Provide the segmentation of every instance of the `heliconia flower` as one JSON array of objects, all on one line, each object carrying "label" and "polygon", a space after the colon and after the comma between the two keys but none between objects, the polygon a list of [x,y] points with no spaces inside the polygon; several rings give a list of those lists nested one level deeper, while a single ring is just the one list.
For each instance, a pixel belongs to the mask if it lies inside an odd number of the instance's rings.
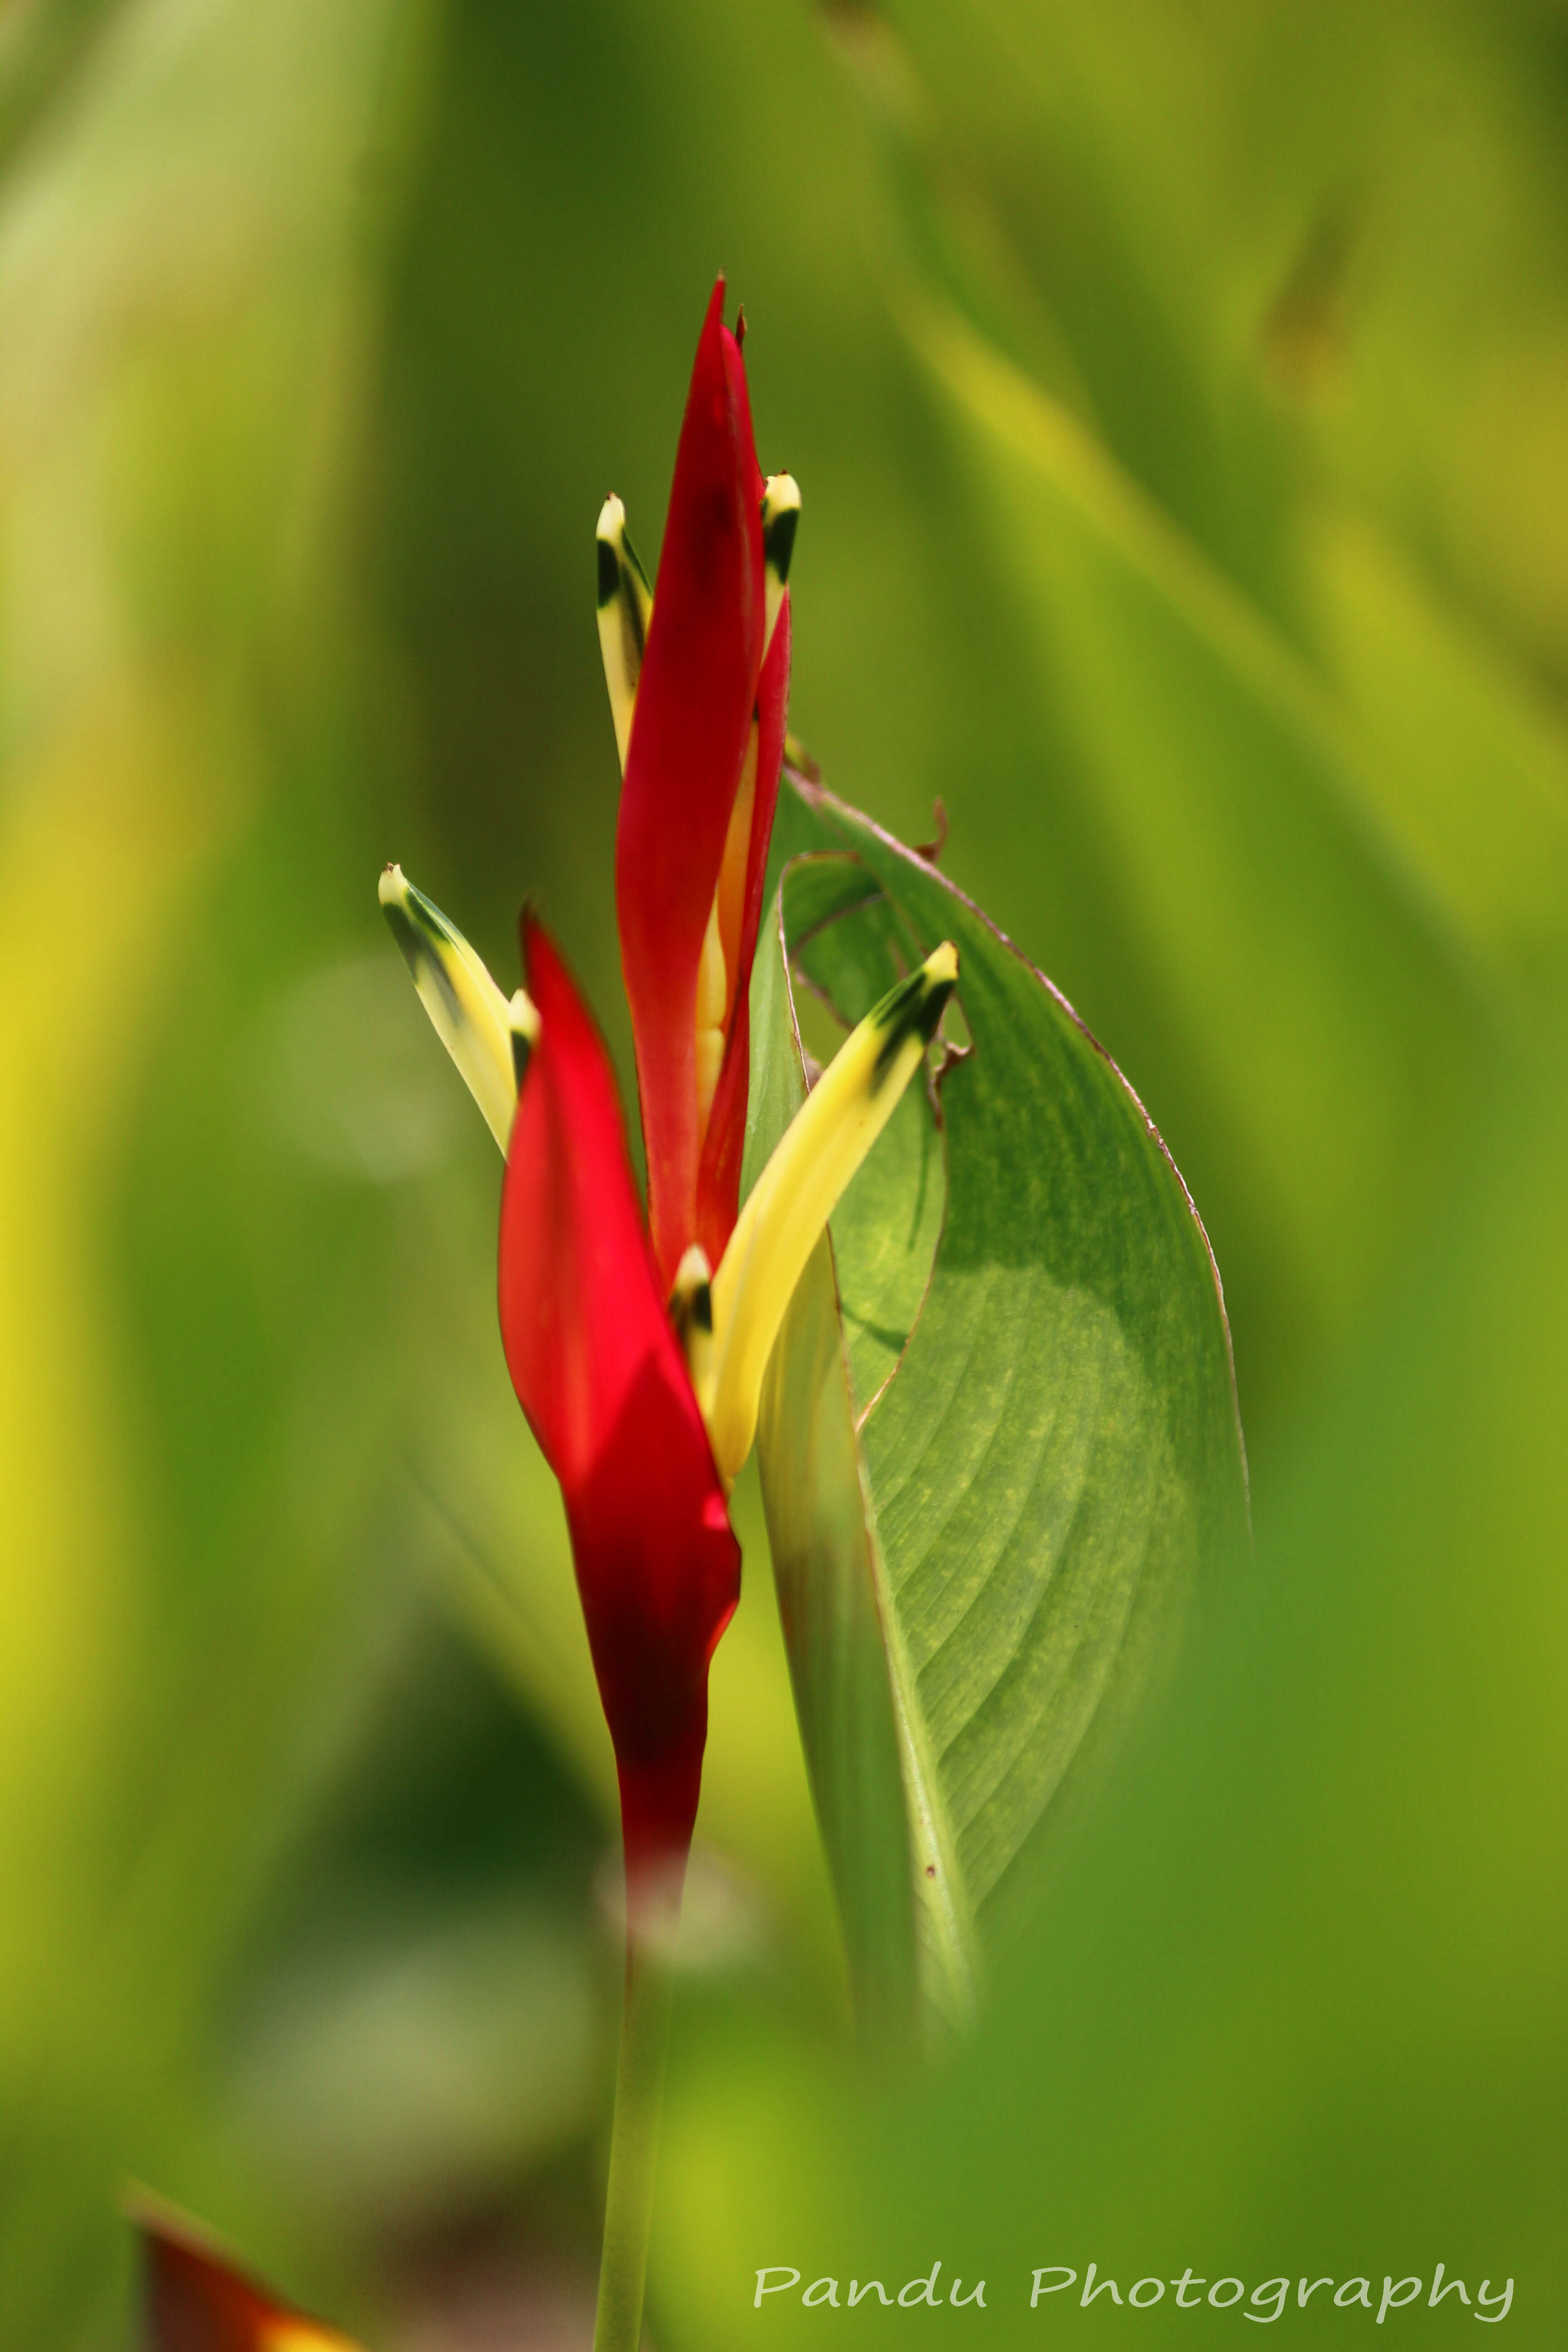
[{"label": "heliconia flower", "polygon": [[151,2352],[360,2352],[350,2338],[280,2302],[239,2272],[186,2225],[163,2214],[137,2216],[143,2247],[145,2328]]},{"label": "heliconia flower", "polygon": [[924,1059],[957,978],[957,951],[946,941],[873,1007],[816,1084],[741,1208],[739,1195],[750,1078],[749,994],[784,750],[791,641],[787,574],[801,500],[787,474],[763,480],[756,461],[740,338],[723,326],[721,278],[704,318],[681,430],[655,594],[631,546],[620,499],[607,499],[597,523],[599,630],[623,781],[615,876],[624,975],[631,1010],[648,1181],[646,1223],[634,1179],[614,1074],[603,1042],[549,934],[525,912],[521,940],[528,987],[508,998],[448,919],[389,865],[379,895],[423,1002],[506,1155],[499,1251],[499,1321],[516,1395],[561,1486],[594,1667],[616,1760],[628,1896],[625,1999],[595,2340],[599,2352],[634,2352],[640,2341],[658,2103],[670,2005],[662,1937],[674,1924],[699,1801],[711,1656],[739,1598],[741,1561],[727,1496],[753,1441],[764,1372],[796,1283],[837,1202]]},{"label": "heliconia flower", "polygon": [[669,1296],[638,1206],[613,1072],[600,1037],[544,928],[526,916],[522,937],[529,987],[508,1000],[448,920],[393,866],[382,876],[381,897],[437,1028],[497,1132],[510,1132],[499,1251],[502,1342],[515,1390],[563,1494],[593,1660],[617,1763],[629,1889],[679,1873],[695,1818],[706,1729],[709,1662],[739,1595],[740,1553],[729,1523],[726,1495],[752,1444],[767,1359],[803,1266],[832,1210],[921,1064],[957,978],[957,952],[946,942],[886,995],[846,1041],[763,1171],[713,1273],[699,1244],[687,1251]]},{"label": "heliconia flower", "polygon": [[757,462],[740,341],[722,324],[723,279],[718,280],[703,322],[680,435],[654,595],[630,547],[620,499],[607,499],[598,525],[600,635],[624,778],[616,844],[616,898],[625,982],[630,1003],[648,1173],[649,1224],[667,1293],[690,1244],[718,1263],[736,1217],[749,1073],[748,997],[784,740],[790,657],[789,565],[801,499],[790,476],[763,479]]}]

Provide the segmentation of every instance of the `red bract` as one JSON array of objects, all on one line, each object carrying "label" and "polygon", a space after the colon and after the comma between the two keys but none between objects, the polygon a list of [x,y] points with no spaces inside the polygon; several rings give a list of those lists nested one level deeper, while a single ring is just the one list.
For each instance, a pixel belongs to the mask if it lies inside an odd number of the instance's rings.
[{"label": "red bract", "polygon": [[628,1885],[636,1888],[656,1866],[683,1862],[695,1817],[706,1728],[708,1664],[739,1596],[740,1558],[705,1428],[641,1218],[615,1080],[601,1038],[548,934],[525,915],[522,940],[529,988],[540,1017],[539,1034],[520,1091],[503,1189],[500,1252],[500,1316],[508,1366],[521,1403],[563,1488],[590,1648],[618,1766]]},{"label": "red bract", "polygon": [[[749,1072],[747,997],[784,745],[790,654],[788,595],[767,639],[762,496],[741,347],[722,321],[723,280],[718,281],[705,317],[686,406],[626,763],[616,848],[616,894],[624,973],[632,1015],[648,1174],[649,1223],[663,1286],[668,1292],[687,1246],[696,1241],[716,1265],[735,1221]],[[715,1023],[722,1051],[709,1104],[698,1074],[699,978],[710,917],[715,917],[724,966]]]},{"label": "red bract", "polygon": [[349,2339],[268,2294],[187,2231],[166,2219],[143,2221],[147,2336],[156,2352],[357,2352]]}]

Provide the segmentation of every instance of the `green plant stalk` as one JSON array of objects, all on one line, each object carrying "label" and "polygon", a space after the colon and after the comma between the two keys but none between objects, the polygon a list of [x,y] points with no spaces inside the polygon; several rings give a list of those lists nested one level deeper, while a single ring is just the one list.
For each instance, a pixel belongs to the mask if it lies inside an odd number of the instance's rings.
[{"label": "green plant stalk", "polygon": [[671,1964],[656,1941],[646,1939],[628,1923],[623,2011],[594,2347],[594,2352],[638,2352],[657,2163],[658,2132],[673,1997]]}]

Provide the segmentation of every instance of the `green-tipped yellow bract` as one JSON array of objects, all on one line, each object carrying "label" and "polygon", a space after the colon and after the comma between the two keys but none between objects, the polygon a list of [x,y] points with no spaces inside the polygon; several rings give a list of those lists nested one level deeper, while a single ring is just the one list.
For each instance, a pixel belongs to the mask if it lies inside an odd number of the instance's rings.
[{"label": "green-tipped yellow bract", "polygon": [[768,478],[761,509],[764,559],[764,646],[771,640],[789,574],[801,506],[801,496],[798,485],[791,475],[783,472]]},{"label": "green-tipped yellow bract", "polygon": [[433,902],[408,882],[397,864],[384,868],[379,885],[379,899],[430,1020],[474,1097],[504,1155],[508,1146],[521,1075],[538,1028],[538,1015],[521,990],[509,1003],[474,950]]},{"label": "green-tipped yellow bract", "polygon": [[847,1039],[781,1140],[742,1210],[712,1285],[713,1363],[711,1399],[703,1401],[716,1461],[724,1476],[733,1479],[751,1447],[767,1359],[800,1275],[828,1216],[884,1127],[925,1055],[959,975],[956,948],[944,941],[915,972],[893,986]]},{"label": "green-tipped yellow bract", "polygon": [[692,1386],[705,1417],[709,1415],[711,1400],[713,1317],[710,1267],[706,1253],[695,1243],[687,1249],[679,1267],[668,1304],[670,1318],[682,1345]]},{"label": "green-tipped yellow bract", "polygon": [[639,674],[652,614],[653,593],[627,534],[624,504],[613,493],[603,505],[596,530],[598,630],[619,756],[624,772]]}]

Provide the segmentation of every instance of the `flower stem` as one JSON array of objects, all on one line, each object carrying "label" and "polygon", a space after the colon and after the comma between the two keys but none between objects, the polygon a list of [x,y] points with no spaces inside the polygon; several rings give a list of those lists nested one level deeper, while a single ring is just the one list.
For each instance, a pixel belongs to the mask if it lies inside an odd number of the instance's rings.
[{"label": "flower stem", "polygon": [[673,1993],[670,1961],[657,1945],[628,1927],[623,2014],[594,2347],[594,2352],[638,2352],[655,2180],[658,2131]]}]

